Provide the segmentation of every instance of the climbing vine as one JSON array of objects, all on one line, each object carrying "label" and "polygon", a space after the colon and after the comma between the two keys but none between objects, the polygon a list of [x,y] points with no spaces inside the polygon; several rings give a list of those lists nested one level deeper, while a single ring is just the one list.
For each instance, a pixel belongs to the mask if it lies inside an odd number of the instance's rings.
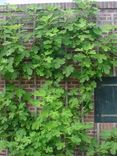
[{"label": "climbing vine", "polygon": [[[65,10],[61,8],[53,7],[49,7],[45,9],[36,7],[32,7],[22,10],[16,9],[13,15],[13,10],[10,9],[12,16],[0,24],[0,74],[5,78],[6,82],[5,90],[0,93],[0,136],[2,140],[0,146],[2,148],[8,148],[10,155],[25,156],[51,156],[72,156],[77,148],[82,152],[86,152],[87,148],[91,145],[91,140],[87,132],[91,126],[83,122],[82,117],[84,116],[92,110],[93,102],[92,98],[94,89],[96,86],[96,80],[101,78],[103,76],[111,75],[112,67],[117,64],[116,57],[116,35],[110,34],[113,28],[111,27],[107,30],[104,29],[98,26],[95,21],[95,17],[98,9],[90,2],[86,1],[83,1],[76,3],[76,7],[68,10]],[[33,93],[29,93],[21,86],[21,78],[30,79],[34,77],[42,77],[45,81],[40,88],[35,89]],[[68,88],[69,79],[75,79],[79,85],[79,87]],[[40,108],[35,114],[30,112],[27,107],[27,103]],[[19,87],[16,87],[10,84],[13,80],[19,80]],[[14,15],[19,12],[23,14],[23,18],[18,17],[14,19]],[[31,23],[33,30],[28,31],[24,28]],[[31,47],[25,46],[30,43],[31,43]],[[64,86],[60,85],[64,82]]]},{"label": "climbing vine", "polygon": [[92,142],[92,147],[89,148],[88,151],[87,155],[90,156],[95,156],[93,155],[102,156],[100,155],[107,156],[111,155],[116,156],[117,154],[117,129],[115,128],[111,129],[113,130],[104,131],[101,135],[102,142],[101,143],[97,143],[97,141],[93,139]]}]

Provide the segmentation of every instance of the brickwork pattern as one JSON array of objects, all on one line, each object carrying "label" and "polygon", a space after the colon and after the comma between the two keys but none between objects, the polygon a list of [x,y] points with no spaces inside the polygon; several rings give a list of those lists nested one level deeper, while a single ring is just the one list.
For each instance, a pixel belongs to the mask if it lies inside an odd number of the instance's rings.
[{"label": "brickwork pattern", "polygon": [[[98,2],[97,5],[100,10],[99,11],[97,15],[97,24],[102,25],[106,24],[110,24],[117,25],[117,2]],[[94,121],[94,114],[93,112],[84,118],[85,123],[86,122],[92,122],[94,126],[93,127],[89,132],[90,135],[99,137],[99,133],[103,130],[107,129],[111,129],[113,127],[117,127],[117,124],[115,123],[111,124],[109,123],[105,123],[95,124]],[[21,84],[25,89],[29,91],[33,91],[35,88],[35,82],[37,87],[41,86],[41,85],[43,82],[43,80],[39,78],[33,78],[30,80],[23,79],[22,78],[20,86]],[[75,3],[55,3],[50,5],[56,5],[65,9],[70,8],[71,8],[75,7]],[[0,78],[0,91],[4,90],[6,81],[2,78]],[[68,87],[71,88],[78,85],[77,81],[73,80],[70,80],[68,84],[69,84]],[[1,6],[0,9],[0,20],[4,18],[2,15],[2,13],[6,11],[6,8],[3,6]],[[0,152],[0,156],[8,156],[8,151],[6,150],[4,150]],[[35,110],[35,108],[29,105],[29,107],[28,107],[31,112],[34,112]],[[43,8],[51,4],[42,4],[44,5],[37,4]],[[18,79],[13,82],[18,85],[19,85]],[[18,5],[18,7],[25,7],[28,5]],[[78,156],[81,154],[76,153],[76,156]],[[64,84],[65,83],[61,84],[64,85]]]}]

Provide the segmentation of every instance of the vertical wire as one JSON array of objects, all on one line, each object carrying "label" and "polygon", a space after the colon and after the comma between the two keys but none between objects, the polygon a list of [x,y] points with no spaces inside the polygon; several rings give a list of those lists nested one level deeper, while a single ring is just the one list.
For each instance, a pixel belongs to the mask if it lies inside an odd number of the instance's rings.
[{"label": "vertical wire", "polygon": [[65,89],[66,93],[65,100],[65,105],[67,108],[68,104],[68,81],[66,79],[65,84]]},{"label": "vertical wire", "polygon": [[[34,87],[33,91],[35,92],[37,88],[37,79],[35,73],[34,74]],[[35,112],[36,114],[34,115],[37,115],[38,109],[36,105],[35,108]],[[34,93],[34,100],[38,99],[37,98],[37,97]]]},{"label": "vertical wire", "polygon": [[[114,26],[114,14],[112,14],[111,17],[112,21],[110,22],[112,22],[112,26]],[[113,76],[116,76],[116,69],[113,65]],[[115,32],[113,28],[112,30],[112,34],[116,33]]]},{"label": "vertical wire", "polygon": [[[117,67],[113,66],[113,76],[116,77],[117,76],[116,73],[116,68]],[[111,15],[112,22],[112,26],[114,26],[114,14]],[[116,127],[117,124],[115,123],[113,123],[113,128],[117,128]],[[115,32],[113,28],[112,30],[112,34],[116,33]]]},{"label": "vertical wire", "polygon": [[101,128],[100,123],[97,123],[97,137],[96,135],[98,143],[100,143],[100,132]]},{"label": "vertical wire", "polygon": [[[6,93],[6,81],[4,76],[4,87],[3,92]],[[6,14],[4,18],[5,22],[6,22],[7,19]],[[6,156],[8,156],[8,149],[6,149]],[[8,7],[7,9],[7,5],[5,5],[5,11],[7,11]],[[4,35],[4,40],[5,42],[6,38]]]},{"label": "vertical wire", "polygon": [[[19,78],[18,82],[20,89],[22,85],[21,81],[22,79],[20,74],[19,77]],[[15,23],[16,21],[19,25],[22,24],[21,18],[18,19],[17,17]],[[20,38],[19,43],[22,44],[23,44],[23,39],[21,35],[20,37],[19,40]],[[21,26],[18,30],[19,34],[21,33]],[[19,100],[19,102],[21,102],[21,98],[22,99],[20,95]],[[17,9],[16,12],[17,14]],[[19,17],[19,16],[18,15],[18,17]]]},{"label": "vertical wire", "polygon": [[[6,91],[6,81],[4,77],[4,94]],[[6,22],[7,19],[6,14],[4,18],[5,22]],[[5,12],[7,9],[7,4],[5,7]],[[4,35],[4,40],[5,42],[6,38]]]},{"label": "vertical wire", "polygon": [[[83,109],[84,106],[82,102],[81,104],[81,121],[83,125],[84,121],[84,107]],[[80,154],[83,156],[85,156],[85,153],[83,152]],[[83,69],[81,67],[81,73]],[[80,96],[81,96],[81,95],[80,94]]]},{"label": "vertical wire", "polygon": [[[96,123],[96,137],[99,144],[100,142],[100,130],[101,126],[100,123]],[[97,15],[96,20],[96,25],[100,26],[99,25],[99,22],[98,24],[99,21],[98,22],[99,19],[99,15]],[[97,53],[99,53],[99,47],[97,47]],[[95,115],[95,114],[94,113],[94,115]]]},{"label": "vertical wire", "polygon": [[[35,71],[34,74],[34,90],[32,91],[36,91],[37,87],[37,79]],[[33,32],[36,26],[36,11],[37,11],[35,7],[34,10],[34,17],[33,28]],[[36,105],[35,107],[35,112],[37,116],[38,109]],[[34,33],[33,36],[33,43],[35,39]],[[35,94],[34,97],[35,101],[37,98]]]},{"label": "vertical wire", "polygon": [[[65,98],[65,107],[69,106],[68,105],[68,79],[65,79],[65,89],[66,93]],[[68,53],[66,46],[65,48],[65,52]]]}]

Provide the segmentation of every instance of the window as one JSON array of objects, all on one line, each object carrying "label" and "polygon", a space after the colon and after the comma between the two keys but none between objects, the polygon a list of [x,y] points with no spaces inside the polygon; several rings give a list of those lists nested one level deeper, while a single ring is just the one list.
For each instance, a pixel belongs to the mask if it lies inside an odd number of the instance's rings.
[{"label": "window", "polygon": [[102,81],[98,82],[97,84],[97,88],[95,90],[95,96],[94,94],[95,102],[95,122],[111,122],[109,123],[113,122],[117,122],[117,77],[105,77],[107,78],[102,78]]}]

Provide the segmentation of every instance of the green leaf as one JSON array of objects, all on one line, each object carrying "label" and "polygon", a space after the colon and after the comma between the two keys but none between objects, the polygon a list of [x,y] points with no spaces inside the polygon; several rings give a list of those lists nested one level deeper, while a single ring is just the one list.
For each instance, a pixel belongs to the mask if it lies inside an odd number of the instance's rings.
[{"label": "green leaf", "polygon": [[66,67],[65,68],[63,72],[63,74],[67,77],[68,77],[73,73],[74,69],[73,65],[70,65]]},{"label": "green leaf", "polygon": [[112,155],[116,155],[117,153],[117,143],[115,142],[113,142],[111,147],[110,151]]},{"label": "green leaf", "polygon": [[76,136],[72,136],[71,139],[71,141],[77,145],[79,145],[81,143],[81,139]]},{"label": "green leaf", "polygon": [[64,63],[65,65],[65,59],[64,58],[62,59],[56,58],[58,59],[55,59],[53,63],[54,63],[55,69],[59,69]]}]

